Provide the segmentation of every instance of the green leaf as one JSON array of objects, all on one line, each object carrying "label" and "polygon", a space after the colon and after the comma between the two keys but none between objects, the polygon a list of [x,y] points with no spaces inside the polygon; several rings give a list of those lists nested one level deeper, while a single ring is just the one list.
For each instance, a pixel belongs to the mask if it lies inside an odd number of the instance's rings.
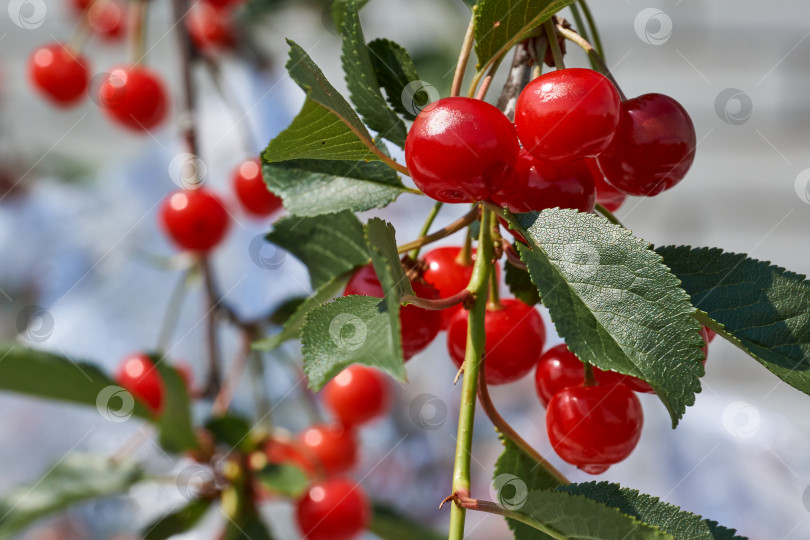
[{"label": "green leaf", "polygon": [[413,295],[413,290],[401,264],[398,252],[394,227],[390,223],[378,218],[372,218],[368,222],[364,230],[365,239],[375,271],[385,292],[385,297],[391,312],[398,312],[402,296],[409,294]]},{"label": "green leaf", "polygon": [[307,474],[300,468],[296,466],[288,464],[268,464],[257,473],[258,479],[266,488],[272,492],[280,494],[290,498],[297,498],[304,493],[311,483],[311,481]]},{"label": "green leaf", "polygon": [[229,415],[210,418],[205,424],[205,428],[213,435],[215,441],[232,449],[237,449],[244,453],[248,453],[256,449],[256,442],[250,437],[252,425],[250,421],[243,417],[230,414]]},{"label": "green leaf", "polygon": [[532,282],[528,271],[519,268],[507,262],[504,264],[505,280],[507,285],[514,296],[528,305],[532,306],[538,304],[541,300],[536,287]]},{"label": "green leaf", "polygon": [[525,38],[527,33],[539,26],[557,12],[574,2],[574,0],[480,0],[474,15],[475,50],[478,60],[477,70],[481,72],[486,71],[496,59],[501,57],[518,42]]},{"label": "green leaf", "polygon": [[387,165],[380,162],[318,160],[293,160],[264,165],[264,177],[269,189],[282,198],[286,209],[289,213],[298,216],[314,216],[348,210],[354,212],[383,207],[392,202],[402,193],[411,191],[401,183],[396,172]]},{"label": "green leaf", "polygon": [[275,308],[269,319],[272,324],[280,326],[284,326],[292,317],[295,313],[308,298],[307,296],[295,296],[284,301]]},{"label": "green leaf", "polygon": [[344,19],[344,12],[348,3],[353,2],[357,10],[362,9],[370,0],[334,0],[331,4],[331,15],[333,24],[338,32],[342,31],[342,27]]},{"label": "green leaf", "polygon": [[415,520],[405,516],[389,506],[374,502],[372,520],[369,529],[371,532],[382,540],[411,540],[415,539],[424,540],[442,540],[445,536],[423,526]]},{"label": "green leaf", "polygon": [[322,72],[302,48],[293,41],[287,40],[290,47],[289,59],[286,67],[291,77],[307,93],[307,99],[300,113],[286,129],[270,142],[264,154],[264,158],[268,163],[296,159],[369,160],[379,160],[378,156],[370,149],[375,145],[365,126],[350,105],[328,81]]},{"label": "green leaf", "polygon": [[212,502],[212,499],[198,499],[191,502],[187,505],[160,518],[145,528],[140,536],[145,540],[165,540],[171,537],[188,531],[194,528],[208,510]]},{"label": "green leaf", "polygon": [[294,314],[289,318],[281,332],[254,343],[252,348],[260,350],[270,351],[275,349],[283,343],[291,339],[296,339],[300,337],[306,315],[313,309],[330,300],[344,288],[350,277],[351,273],[347,273],[334,277],[323,284],[297,308]]},{"label": "green leaf", "polygon": [[[222,540],[272,540],[272,535],[262,520],[256,508],[252,507],[240,511],[238,515],[228,520],[226,526]],[[245,502],[246,507],[249,503]]]},{"label": "green leaf", "polygon": [[[416,115],[404,105],[403,98],[410,83],[421,80],[413,60],[405,48],[394,42],[386,39],[380,38],[372,41],[367,45],[371,54],[371,60],[378,83],[385,91],[389,104],[394,110],[410,120],[415,119]],[[427,104],[426,93],[410,92],[409,97],[418,105]],[[421,97],[422,101],[417,100],[417,96]]]},{"label": "green leaf", "polygon": [[377,80],[370,53],[363,34],[358,12],[358,8],[352,0],[343,3],[343,15],[341,20],[342,46],[342,59],[345,76],[351,99],[363,119],[371,129],[375,130],[383,137],[397,144],[400,148],[404,148],[407,131],[403,122],[388,105],[380,90],[380,84]]},{"label": "green leaf", "polygon": [[649,244],[632,236],[631,232],[594,215],[571,210],[549,209],[541,213],[523,214],[519,218],[526,228],[517,229],[532,245],[519,244],[519,251],[560,335],[564,338],[570,350],[582,360],[600,368],[638,377],[649,382],[671,414],[674,427],[700,389],[699,377],[703,375],[700,326],[693,317],[694,309],[676,277],[661,263],[661,257],[649,248]]},{"label": "green leaf", "polygon": [[616,509],[647,524],[657,526],[663,531],[678,539],[701,540],[744,540],[744,537],[736,536],[736,531],[720,526],[715,522],[683,510],[676,506],[663,502],[658,498],[607,482],[588,482],[586,483],[565,485],[557,488],[557,491],[584,496],[592,500]]},{"label": "green leaf", "polygon": [[143,479],[143,472],[135,463],[127,461],[114,461],[106,457],[77,453],[70,453],[29,485],[18,486],[0,498],[0,540],[10,539],[40,518],[62,511],[72,505],[98,498],[125,493],[130,487]]},{"label": "green leaf", "polygon": [[[95,407],[107,407],[106,396],[123,390],[96,366],[90,363],[74,361],[70,358],[13,344],[0,345],[0,389],[26,394],[42,398],[64,401]],[[146,407],[136,400],[130,403],[128,399],[126,403],[109,403],[110,407],[118,406],[120,414],[129,413],[131,405],[131,414],[144,419],[153,419]]]},{"label": "green leaf", "polygon": [[765,262],[750,258],[743,254],[727,253],[717,249],[666,246],[655,249],[681,281],[694,306],[725,328],[719,334],[741,348],[786,383],[806,394],[810,394],[810,282],[803,276]]},{"label": "green leaf", "polygon": [[385,301],[377,298],[355,295],[340,298],[312,310],[307,314],[302,333],[304,367],[310,389],[317,391],[346,367],[356,363],[379,368],[401,381],[407,381],[401,349],[398,345],[400,321],[396,320],[396,328],[392,328],[392,318],[388,314]]},{"label": "green leaf", "polygon": [[315,217],[304,217],[290,216],[275,222],[273,229],[267,236],[267,240],[290,252],[307,266],[313,288],[317,289],[336,277],[367,263],[369,255],[364,236],[362,223],[349,211]]},{"label": "green leaf", "polygon": [[183,379],[178,371],[156,356],[151,357],[163,381],[164,389],[164,400],[163,409],[158,420],[159,443],[166,451],[178,453],[197,448],[199,444],[194,432],[188,393]]}]

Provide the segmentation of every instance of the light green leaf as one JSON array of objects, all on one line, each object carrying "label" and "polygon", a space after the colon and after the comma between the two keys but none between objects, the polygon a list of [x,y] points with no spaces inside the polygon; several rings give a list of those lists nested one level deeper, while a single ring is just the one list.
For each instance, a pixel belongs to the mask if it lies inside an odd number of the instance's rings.
[{"label": "light green leaf", "polygon": [[571,350],[582,360],[603,369],[639,377],[651,385],[670,413],[674,427],[700,390],[699,377],[703,375],[700,328],[693,316],[694,310],[676,278],[647,243],[632,236],[631,232],[594,215],[567,209],[549,209],[539,213],[523,214],[519,217],[524,227],[517,229],[531,243],[531,247],[520,244],[519,251],[560,335]]},{"label": "light green leaf", "polygon": [[357,10],[362,9],[370,0],[334,0],[331,5],[331,13],[332,21],[335,27],[336,31],[340,32],[342,28],[346,6],[350,2],[354,2]]},{"label": "light green leaf", "polygon": [[416,118],[415,114],[404,105],[403,100],[407,95],[409,100],[419,106],[425,105],[429,98],[424,92],[409,92],[406,96],[406,89],[410,83],[420,80],[419,74],[413,61],[406,49],[393,41],[380,38],[372,41],[367,45],[371,54],[371,60],[376,77],[381,87],[385,89],[388,101],[391,107],[406,118],[412,120]]},{"label": "light green leaf", "polygon": [[143,479],[143,473],[137,465],[128,461],[114,461],[106,457],[77,453],[71,453],[30,484],[17,487],[0,498],[0,539],[4,540],[12,538],[39,519],[54,513],[62,511],[73,505],[94,499],[125,493],[130,487]]},{"label": "light green leaf", "polygon": [[368,262],[369,255],[364,236],[362,223],[349,211],[323,215],[316,217],[306,217],[288,216],[274,223],[273,230],[266,236],[267,240],[277,245],[295,256],[307,266],[313,288],[317,289],[336,277]]},{"label": "light green leaf", "polygon": [[372,521],[369,528],[371,532],[382,540],[443,540],[445,536],[423,526],[415,520],[403,515],[391,507],[383,504],[375,503],[373,507]]},{"label": "light green leaf", "polygon": [[160,518],[145,528],[140,536],[146,540],[165,540],[179,534],[189,531],[195,527],[205,514],[212,503],[212,499],[198,499],[191,502],[187,505]]},{"label": "light green leaf", "polygon": [[258,479],[269,491],[283,495],[289,498],[297,498],[304,493],[311,483],[311,481],[307,474],[300,468],[289,464],[268,464],[257,473]]},{"label": "light green leaf", "polygon": [[681,281],[696,308],[725,328],[719,333],[746,352],[786,383],[806,394],[810,394],[810,282],[803,276],[765,262],[750,258],[743,254],[727,253],[717,249],[666,246],[655,249],[664,258],[664,262]]},{"label": "light green leaf", "polygon": [[565,485],[557,488],[557,491],[584,496],[592,500],[616,509],[627,515],[654,526],[678,539],[701,540],[746,540],[742,537],[736,535],[736,531],[720,526],[715,522],[683,510],[676,506],[661,501],[657,498],[619,485],[606,482],[588,482],[586,483]]},{"label": "light green leaf", "polygon": [[178,453],[197,448],[199,444],[194,432],[188,393],[183,379],[178,371],[156,356],[151,357],[163,381],[164,391],[163,409],[158,420],[158,426],[159,442],[162,447],[169,452]]},{"label": "light green leaf", "polygon": [[403,185],[395,171],[382,162],[315,160],[293,160],[264,165],[264,178],[270,190],[282,198],[286,209],[289,213],[298,216],[314,216],[348,210],[354,212],[383,207],[392,202],[402,193],[411,191]]}]

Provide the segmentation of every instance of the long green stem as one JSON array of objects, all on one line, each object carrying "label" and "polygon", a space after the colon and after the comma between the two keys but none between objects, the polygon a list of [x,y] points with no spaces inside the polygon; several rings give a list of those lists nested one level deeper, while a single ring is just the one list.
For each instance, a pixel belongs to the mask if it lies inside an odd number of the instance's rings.
[{"label": "long green stem", "polygon": [[584,22],[580,11],[576,3],[569,6],[573,16],[576,26],[578,33],[583,36],[586,40],[591,41],[591,39],[587,28]]},{"label": "long green stem", "polygon": [[584,50],[595,69],[610,79],[619,93],[622,100],[624,101],[627,99],[614,77],[605,63],[603,58],[595,48],[590,43],[577,33],[558,25],[557,30],[562,36],[578,45]]},{"label": "long green stem", "polygon": [[[419,234],[419,238],[427,236],[431,227],[444,203],[440,201],[437,201],[428,215]],[[416,260],[418,259],[419,253],[422,246],[421,245],[414,248],[409,255],[411,259]]]},{"label": "long green stem", "polygon": [[[468,331],[464,364],[464,372],[452,485],[453,493],[459,496],[468,497],[470,488],[471,451],[472,446],[474,417],[479,373],[485,342],[485,321],[488,279],[492,268],[492,244],[490,224],[492,213],[485,210],[482,215],[476,262],[467,289],[474,294],[476,298],[469,312],[468,321]],[[448,540],[464,540],[465,509],[455,504],[451,508],[451,516]]]},{"label": "long green stem", "polygon": [[579,3],[587,20],[590,31],[593,37],[595,47],[599,55],[603,58],[605,57],[604,50],[598,29],[589,7],[585,0],[579,0]]},{"label": "long green stem", "polygon": [[556,32],[555,26],[553,20],[550,19],[544,23],[544,26],[552,53],[556,70],[557,69],[565,69],[565,65]]},{"label": "long green stem", "polygon": [[596,202],[595,206],[595,210],[609,221],[614,224],[621,226],[624,226],[615,215],[610,211],[602,205]]}]

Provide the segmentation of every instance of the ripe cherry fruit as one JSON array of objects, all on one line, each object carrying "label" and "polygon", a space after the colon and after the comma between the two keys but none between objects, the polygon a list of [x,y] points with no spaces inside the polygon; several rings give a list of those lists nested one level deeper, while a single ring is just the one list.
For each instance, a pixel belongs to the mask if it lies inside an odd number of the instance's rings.
[{"label": "ripe cherry fruit", "polygon": [[609,184],[605,178],[595,158],[589,158],[585,160],[592,173],[595,181],[596,193],[596,202],[605,207],[608,211],[613,212],[619,209],[626,199],[627,195]]},{"label": "ripe cherry fruit", "polygon": [[[526,375],[538,362],[545,342],[545,329],[543,321],[537,310],[515,299],[502,299],[499,307],[488,306],[485,317],[486,341],[484,353],[485,361],[484,371],[487,384],[494,385],[516,381]],[[449,353],[454,363],[460,368],[463,363],[466,348],[468,312],[462,311],[451,322],[447,331],[447,343]]]},{"label": "ripe cherry fruit", "polygon": [[[401,308],[400,315],[403,356],[406,361],[426,348],[435,338],[442,326],[442,316],[440,311],[429,310],[412,305],[408,305]],[[355,272],[345,288],[344,296],[355,295],[362,295],[383,298],[384,292],[372,265],[366,265]],[[410,283],[416,296],[429,299],[439,299],[439,294],[433,286],[420,280],[415,280]]]},{"label": "ripe cherry fruit", "polygon": [[303,444],[297,441],[287,441],[273,438],[266,441],[263,448],[268,463],[273,464],[291,464],[301,469],[310,477],[316,476],[317,468],[313,462],[316,458]]},{"label": "ripe cherry fruit", "polygon": [[604,473],[610,466],[627,458],[638,443],[643,425],[643,414],[640,402],[633,392],[623,384],[610,385],[578,386],[566,388],[555,394],[549,403],[546,414],[547,431],[553,448],[562,459],[591,474]]},{"label": "ripe cherry fruit", "polygon": [[451,97],[439,100],[423,109],[415,120],[407,136],[405,148],[406,162],[412,178],[419,189],[435,200],[451,203],[471,202],[489,199],[492,194],[509,182],[520,149],[514,127],[505,115],[495,107],[481,100],[462,97]]},{"label": "ripe cherry fruit", "polygon": [[47,98],[54,104],[61,107],[66,107],[76,104],[84,96],[89,84],[89,68],[86,58],[62,45],[54,43],[45,45],[35,50],[29,61],[29,76],[34,86]]},{"label": "ripe cherry fruit", "polygon": [[323,399],[326,406],[333,414],[339,422],[345,426],[353,426],[360,425],[384,414],[389,404],[390,392],[386,376],[378,370],[360,365],[352,365],[345,369],[327,384],[323,389]]},{"label": "ripe cherry fruit", "polygon": [[160,124],[165,118],[168,110],[168,99],[166,90],[159,76],[149,69],[139,66],[118,67],[108,73],[98,89],[98,96],[99,104],[113,121],[131,130],[142,132],[153,128]]},{"label": "ripe cherry fruit", "polygon": [[[535,386],[542,405],[547,406],[555,394],[566,388],[580,385],[584,383],[584,365],[568,348],[564,343],[548,349],[540,358],[535,373]],[[594,367],[594,376],[599,384],[616,384],[625,376],[614,372],[607,372]]]},{"label": "ripe cherry fruit", "polygon": [[231,49],[234,44],[234,33],[229,19],[230,15],[228,9],[203,2],[194,5],[185,17],[185,22],[191,38],[195,46],[201,49]]},{"label": "ripe cherry fruit", "polygon": [[93,31],[105,39],[110,40],[116,40],[124,35],[124,23],[126,16],[126,9],[119,1],[110,1],[95,1],[89,9],[87,16],[90,25]]},{"label": "ripe cherry fruit", "polygon": [[315,425],[306,430],[299,435],[299,439],[306,454],[311,455],[323,468],[327,475],[331,475],[343,473],[349,470],[356,464],[358,456],[358,446],[354,434],[350,429],[340,425]]},{"label": "ripe cherry fruit", "polygon": [[242,206],[252,215],[262,217],[268,216],[282,207],[282,200],[269,190],[263,179],[261,160],[257,158],[244,161],[234,171],[232,175],[233,188]]},{"label": "ripe cherry fruit", "polygon": [[512,182],[492,197],[493,202],[508,208],[513,212],[522,212],[539,211],[549,208],[573,208],[585,213],[593,211],[596,198],[595,181],[592,172],[583,160],[564,162],[551,162],[535,158],[523,148],[519,155]]},{"label": "ripe cherry fruit", "polygon": [[118,384],[147,405],[154,412],[159,412],[163,404],[163,383],[159,373],[151,359],[146,354],[134,354],[124,359],[120,366],[115,378]]},{"label": "ripe cherry fruit", "polygon": [[218,196],[202,188],[194,190],[179,190],[168,195],[162,204],[160,215],[163,227],[171,239],[181,248],[192,251],[205,252],[219,244],[225,236],[229,228],[230,223],[229,216],[224,205]]},{"label": "ripe cherry fruit", "polygon": [[363,489],[353,481],[343,478],[334,478],[311,486],[297,504],[296,514],[298,525],[302,533],[302,537],[308,540],[349,540],[355,538],[367,528],[370,522],[371,511],[368,499]]},{"label": "ripe cherry fruit", "polygon": [[525,149],[538,159],[569,161],[598,155],[607,148],[614,136],[620,117],[620,97],[614,85],[603,75],[590,69],[570,68],[547,73],[531,81],[521,93],[516,104],[515,123],[518,135]]},{"label": "ripe cherry fruit", "polygon": [[686,110],[676,100],[661,94],[647,94],[625,101],[622,105],[621,120],[612,143],[598,158],[599,164],[609,183],[619,190],[631,195],[654,196],[672,187],[682,180],[691,166],[695,156],[696,138],[694,126]]},{"label": "ripe cherry fruit", "polygon": [[[468,284],[471,277],[476,256],[474,249],[472,252],[469,264],[465,264],[462,257],[462,247],[454,246],[446,246],[433,249],[424,254],[423,258],[426,268],[423,273],[423,279],[437,290],[440,298],[448,298],[461,292]],[[442,317],[442,328],[446,328],[457,313],[463,310],[463,306],[461,304],[441,311]],[[501,271],[496,265],[496,272]]]}]

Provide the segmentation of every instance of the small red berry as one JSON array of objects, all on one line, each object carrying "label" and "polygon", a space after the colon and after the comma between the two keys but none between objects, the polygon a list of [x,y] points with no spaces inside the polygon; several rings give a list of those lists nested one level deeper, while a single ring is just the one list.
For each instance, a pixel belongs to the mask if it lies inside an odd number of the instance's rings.
[{"label": "small red berry", "polygon": [[181,249],[204,252],[216,247],[224,238],[229,228],[230,223],[229,216],[224,205],[218,196],[201,188],[194,190],[179,190],[168,195],[162,205],[160,214],[162,225],[169,236]]},{"label": "small red berry", "polygon": [[595,181],[596,193],[596,202],[605,207],[608,211],[613,212],[619,209],[627,198],[626,194],[618,190],[607,182],[598,164],[598,161],[594,158],[589,158],[585,160],[592,173]]},{"label": "small red berry", "polygon": [[[403,356],[406,361],[426,348],[435,338],[442,326],[442,316],[440,311],[429,310],[412,305],[408,305],[401,308],[400,315]],[[355,295],[362,295],[383,298],[384,292],[372,265],[366,265],[355,272],[345,288],[344,296]],[[417,280],[410,282],[415,294],[420,297],[430,299],[438,299],[439,295],[434,287],[422,281]]]},{"label": "small red berry", "polygon": [[[564,343],[548,349],[541,357],[535,372],[535,386],[542,405],[547,406],[555,394],[566,388],[580,385],[584,383],[584,365],[568,348]],[[617,384],[627,376],[593,367],[595,379],[600,384]]]},{"label": "small red berry", "polygon": [[323,389],[323,399],[326,406],[333,414],[339,422],[345,426],[356,426],[367,422],[384,414],[389,404],[389,388],[386,376],[378,370],[360,365],[352,365],[345,369],[327,384]]},{"label": "small red berry", "polygon": [[228,10],[204,2],[194,5],[185,17],[185,22],[191,38],[195,46],[201,49],[231,49],[235,43],[233,29],[230,22]]},{"label": "small red berry", "polygon": [[616,89],[609,79],[597,72],[589,69],[571,68],[547,73],[531,81],[521,93],[516,104],[515,123],[518,135],[525,149],[538,159],[569,161],[598,155],[607,148],[614,136],[620,117],[620,97]]},{"label": "small red berry", "polygon": [[119,2],[115,1],[95,1],[88,11],[88,20],[90,25],[94,32],[106,39],[111,40],[115,40],[123,36],[125,26],[124,22],[126,17],[125,7]]},{"label": "small red berry", "polygon": [[426,194],[436,200],[451,203],[471,202],[489,199],[492,194],[509,182],[519,149],[518,142],[514,127],[500,110],[484,101],[465,97],[452,97],[439,100],[422,110],[415,120],[407,136],[405,148],[406,162],[413,181]]},{"label": "small red berry", "polygon": [[282,207],[282,200],[270,191],[263,179],[261,159],[251,159],[243,162],[235,169],[232,175],[233,188],[242,206],[252,215],[264,217],[270,215]]},{"label": "small red berry", "polygon": [[328,475],[340,474],[349,470],[356,464],[358,456],[358,446],[353,432],[348,428],[338,425],[317,425],[311,427],[299,435],[299,439],[305,452],[312,455],[323,468]]},{"label": "small red berry", "polygon": [[60,44],[52,43],[43,46],[35,50],[29,61],[29,76],[33,84],[43,96],[47,98],[54,104],[61,107],[66,107],[76,104],[85,94],[89,84],[89,69],[87,59],[79,54]]},{"label": "small red berry", "polygon": [[514,172],[513,181],[506,187],[492,197],[493,202],[508,208],[513,212],[541,211],[548,208],[572,208],[584,213],[593,211],[596,198],[595,180],[591,171],[583,160],[568,162],[551,162],[535,158],[524,149],[520,153]]},{"label": "small red berry", "polygon": [[610,385],[578,386],[566,388],[554,395],[548,405],[546,416],[547,431],[553,448],[562,459],[591,474],[599,474],[607,470],[609,466],[627,458],[638,443],[643,425],[643,412],[639,400],[629,388],[620,384]]},{"label": "small red berry", "polygon": [[712,342],[716,336],[716,332],[715,332],[711,329],[705,326],[703,327],[706,333],[706,340],[707,344]]},{"label": "small red berry", "polygon": [[371,517],[371,507],[364,490],[353,481],[342,478],[335,478],[312,485],[297,505],[296,514],[298,525],[302,533],[302,537],[308,540],[350,540],[357,537],[368,527]]},{"label": "small red berry", "polygon": [[[492,385],[503,384],[515,381],[526,375],[538,363],[545,341],[545,329],[543,321],[537,310],[515,299],[503,299],[499,308],[488,308],[485,315],[486,341],[484,352],[486,383]],[[447,340],[448,350],[454,363],[460,368],[463,363],[466,349],[468,312],[464,311],[456,316],[450,324],[447,331]]]},{"label": "small red berry", "polygon": [[203,4],[204,3],[217,8],[235,7],[244,2],[244,0],[203,0]]},{"label": "small red berry", "polygon": [[165,118],[168,110],[168,97],[164,86],[159,76],[149,69],[137,66],[115,68],[108,73],[98,90],[98,98],[100,104],[108,116],[116,123],[132,130],[143,132],[158,126]]},{"label": "small red berry", "polygon": [[599,164],[609,183],[619,190],[631,195],[654,196],[674,186],[682,180],[691,166],[695,156],[696,138],[694,126],[686,110],[676,100],[661,94],[647,94],[625,101],[622,105],[621,121],[613,142],[598,158]]},{"label": "small red berry", "polygon": [[162,409],[163,401],[164,386],[159,373],[153,362],[146,354],[134,354],[124,359],[120,366],[115,378],[118,384],[144,403],[154,412],[158,412]]},{"label": "small red berry", "polygon": [[264,445],[263,449],[269,464],[290,464],[296,466],[302,470],[311,478],[316,475],[317,469],[314,463],[317,457],[302,444],[296,441],[284,441],[277,439],[269,439]]}]

